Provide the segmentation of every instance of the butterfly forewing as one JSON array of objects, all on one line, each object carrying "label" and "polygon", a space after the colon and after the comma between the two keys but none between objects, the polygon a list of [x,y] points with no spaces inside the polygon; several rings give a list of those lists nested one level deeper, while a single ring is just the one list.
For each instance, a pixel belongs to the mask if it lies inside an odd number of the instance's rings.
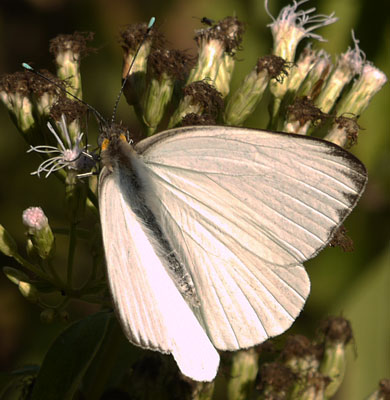
[{"label": "butterfly forewing", "polygon": [[194,380],[209,381],[215,377],[219,362],[219,356],[203,329],[168,274],[158,246],[154,241],[151,233],[134,211],[140,208],[139,199],[130,177],[129,171],[114,166],[113,172],[109,172],[106,168],[100,173],[99,200],[103,239],[106,257],[108,278],[115,307],[125,334],[131,342],[142,347],[167,353],[172,353],[182,372]]}]

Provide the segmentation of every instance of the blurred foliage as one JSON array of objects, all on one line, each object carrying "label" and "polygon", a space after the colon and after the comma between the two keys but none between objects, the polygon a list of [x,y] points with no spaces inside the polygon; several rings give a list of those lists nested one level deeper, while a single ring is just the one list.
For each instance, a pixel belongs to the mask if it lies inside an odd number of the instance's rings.
[{"label": "blurred foliage", "polygon": [[[312,283],[312,291],[306,306],[290,332],[313,334],[320,320],[330,314],[342,315],[351,321],[355,337],[355,348],[350,351],[346,378],[337,399],[362,399],[376,388],[379,379],[390,376],[390,294],[389,211],[390,187],[389,183],[390,131],[390,93],[388,82],[358,121],[363,130],[353,151],[366,165],[369,175],[369,183],[363,198],[345,224],[354,242],[355,252],[344,253],[339,249],[328,249],[306,264]],[[55,69],[48,53],[48,41],[59,33],[71,33],[76,30],[97,32],[94,43],[99,52],[89,55],[82,63],[83,87],[84,98],[104,115],[110,115],[120,83],[122,56],[117,40],[119,29],[125,24],[149,20],[151,15],[155,16],[160,30],[165,33],[173,48],[188,49],[191,54],[196,54],[196,47],[192,39],[194,29],[201,27],[199,18],[206,17],[217,20],[234,13],[247,25],[242,51],[238,56],[232,86],[236,88],[242,78],[253,66],[258,56],[270,53],[272,48],[271,35],[266,25],[270,22],[262,1],[236,0],[159,1],[151,0],[137,1],[71,0],[2,0],[0,7],[0,73],[11,73],[20,69],[21,62],[28,62],[39,68]],[[38,166],[39,158],[25,154],[26,146],[11,122],[4,107],[0,107],[0,171],[2,184],[0,191],[0,220],[22,247],[24,240],[24,229],[21,222],[21,212],[29,206],[41,206],[50,218],[51,226],[62,226],[63,187],[54,179],[39,179],[29,174]],[[390,27],[385,1],[324,0],[309,2],[305,8],[315,6],[320,13],[328,14],[335,11],[340,21],[320,31],[328,42],[315,44],[333,55],[343,52],[352,44],[350,31],[353,29],[367,58],[390,77]],[[39,364],[57,333],[64,328],[64,324],[57,322],[48,326],[41,326],[37,309],[23,300],[16,288],[1,275],[0,282],[0,370],[9,370],[25,364]],[[139,131],[134,114],[122,103],[117,114],[132,131]],[[72,320],[89,314],[96,309],[87,304],[74,303],[70,310]],[[245,125],[253,127],[263,126],[268,116],[255,113]],[[274,16],[287,2],[269,0],[270,11]],[[15,266],[14,261],[2,256],[1,265]],[[92,130],[89,134],[89,142],[95,144],[97,133]],[[65,254],[66,250],[59,239],[57,252]],[[78,256],[81,263],[88,258],[88,254],[81,252]]]}]

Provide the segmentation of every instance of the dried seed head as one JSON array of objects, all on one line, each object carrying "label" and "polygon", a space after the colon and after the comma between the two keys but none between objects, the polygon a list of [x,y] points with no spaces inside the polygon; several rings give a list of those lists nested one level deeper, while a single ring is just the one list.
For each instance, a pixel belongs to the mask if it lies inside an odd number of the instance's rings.
[{"label": "dried seed head", "polygon": [[223,100],[220,94],[214,87],[203,81],[198,81],[190,84],[183,88],[183,92],[184,96],[188,96],[192,98],[191,102],[193,103],[199,104],[204,113],[210,115],[217,115],[219,111],[223,109]]},{"label": "dried seed head", "polygon": [[227,17],[222,20],[208,28],[204,29],[198,30],[194,38],[200,48],[205,42],[216,41],[220,42],[222,46],[224,51],[230,54],[233,54],[240,48],[244,31],[244,24],[235,17]]},{"label": "dried seed head", "polygon": [[176,79],[184,79],[190,68],[192,68],[194,64],[194,59],[184,51],[176,50],[160,49],[156,49],[149,54],[148,61],[148,68],[152,73],[153,77],[159,78],[164,74]]},{"label": "dried seed head", "polygon": [[298,121],[301,126],[305,125],[309,120],[312,124],[317,125],[322,123],[329,118],[329,115],[322,112],[319,108],[315,106],[312,100],[307,97],[299,97],[301,98],[296,98],[293,104],[287,107],[288,119],[291,121]]},{"label": "dried seed head", "polygon": [[88,106],[78,101],[70,99],[62,95],[53,105],[50,110],[50,116],[56,121],[61,121],[62,115],[65,115],[68,124],[75,120],[81,120],[86,115],[88,111]]}]

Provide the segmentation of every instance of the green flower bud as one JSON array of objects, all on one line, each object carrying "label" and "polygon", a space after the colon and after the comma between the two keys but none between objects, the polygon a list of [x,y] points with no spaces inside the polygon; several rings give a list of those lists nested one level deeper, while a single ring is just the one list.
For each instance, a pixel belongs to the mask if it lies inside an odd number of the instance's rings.
[{"label": "green flower bud", "polygon": [[[334,123],[325,138],[327,140],[342,146],[349,147],[356,142],[357,134],[359,130],[359,126],[356,121],[358,116],[367,108],[372,98],[382,87],[386,83],[387,79],[384,73],[367,62],[363,67],[360,77],[354,83],[349,91],[345,93],[337,105],[337,111],[340,117],[336,118]],[[343,114],[350,114],[356,118],[349,118]]]},{"label": "green flower bud", "polygon": [[287,132],[299,134],[306,134],[309,126],[321,123],[329,119],[329,115],[324,113],[317,107],[313,103],[310,98],[306,97],[299,97],[295,99],[294,103],[288,106],[286,111],[287,117],[284,126],[284,131]]},{"label": "green flower bud", "polygon": [[[122,79],[128,78],[123,92],[129,105],[133,105],[138,106],[145,93],[147,64],[148,57],[153,41],[159,48],[163,42],[162,35],[157,32],[155,28],[150,31],[148,36],[146,36],[148,29],[147,24],[134,24],[128,26],[120,33],[121,37],[121,44],[123,51],[123,58]],[[142,43],[141,47],[138,46]]]},{"label": "green flower bud", "polygon": [[325,376],[318,372],[311,372],[300,378],[301,379],[301,383],[295,386],[290,398],[292,400],[322,400],[327,398],[325,391],[330,380],[327,376]]},{"label": "green flower bud", "polygon": [[290,395],[294,382],[298,379],[291,369],[278,362],[271,363],[266,363],[261,366],[259,375],[260,379],[259,387],[261,394],[258,398],[259,400],[278,399],[290,399]]},{"label": "green flower bud", "polygon": [[[33,73],[29,72],[29,82],[31,91],[33,95],[34,104],[36,108],[40,127],[41,125],[43,131],[46,131],[46,127],[47,119],[50,114],[51,108],[63,94],[57,85],[61,86],[65,91],[66,87],[64,82],[57,77],[46,70],[40,70],[39,72],[55,84],[52,83]],[[45,142],[50,144],[50,140]]]},{"label": "green flower bud", "polygon": [[82,99],[81,75],[80,72],[80,62],[82,55],[88,52],[87,43],[93,39],[93,33],[86,33],[76,32],[71,35],[60,35],[50,41],[50,52],[54,54],[57,67],[57,73],[58,77],[68,82],[69,86],[67,90],[75,96]]},{"label": "green flower bud", "polygon": [[320,372],[331,379],[326,388],[325,393],[326,397],[332,397],[339,388],[344,378],[346,366],[346,356],[345,351],[346,345],[352,340],[352,331],[350,322],[341,317],[337,317],[333,318],[329,318],[322,327],[325,337],[324,355],[320,365]]},{"label": "green flower bud", "polygon": [[235,59],[233,55],[225,53],[219,68],[214,84],[216,88],[221,94],[224,99],[229,93],[230,89],[230,84],[234,69],[235,63]]},{"label": "green flower bud", "polygon": [[332,67],[330,57],[326,52],[319,51],[314,64],[296,92],[296,100],[306,99],[312,109],[303,124],[301,120],[291,120],[291,115],[288,116],[284,124],[283,131],[305,135],[310,127],[314,125],[319,121],[323,122],[327,115],[321,111],[318,107],[315,107],[315,101],[322,89],[324,85]]},{"label": "green flower bud", "polygon": [[366,63],[363,67],[360,77],[356,79],[350,90],[343,96],[337,106],[337,113],[341,115],[349,113],[359,116],[368,106],[371,100],[374,96],[383,86],[387,82],[387,78],[385,74],[370,63]]},{"label": "green flower bud", "polygon": [[319,363],[318,358],[318,350],[305,336],[299,335],[289,336],[282,353],[282,357],[285,363],[292,371],[296,373],[312,371],[316,371],[318,367]]},{"label": "green flower bud", "polygon": [[29,277],[23,272],[19,270],[12,267],[7,267],[7,266],[2,269],[4,273],[10,281],[17,285],[22,281],[24,282],[28,282],[29,281]]},{"label": "green flower bud", "polygon": [[291,67],[289,71],[287,79],[288,81],[288,91],[292,98],[298,89],[313,67],[320,56],[321,52],[317,52],[311,49],[311,44],[308,44],[303,50],[300,54],[298,60]]},{"label": "green flower bud", "polygon": [[37,302],[39,298],[39,294],[38,290],[30,283],[28,282],[24,282],[20,281],[18,286],[20,293],[28,300],[33,303],[37,303]]},{"label": "green flower bud", "polygon": [[236,352],[232,356],[231,378],[228,383],[227,396],[229,400],[243,400],[248,399],[253,389],[258,370],[258,365],[259,353],[253,348]]},{"label": "green flower bud", "polygon": [[342,116],[335,119],[331,128],[325,137],[326,140],[334,143],[342,147],[350,148],[354,144],[356,143],[360,127],[357,122],[357,118],[351,118]]},{"label": "green flower bud", "polygon": [[183,52],[175,50],[157,50],[149,55],[148,64],[148,69],[150,77],[150,81],[144,98],[143,107],[143,121],[147,127],[148,135],[152,134],[156,131],[157,127],[164,115],[165,110],[171,99],[174,87],[175,78],[179,79],[184,77],[189,60],[189,57]]},{"label": "green flower bud", "polygon": [[[80,121],[84,121],[88,112],[88,107],[84,104],[78,101],[63,96],[50,108],[50,116],[56,123],[57,127],[56,131],[64,146],[60,146],[58,139],[56,144],[61,151],[64,147],[71,149],[76,143],[80,145],[79,141],[82,130]],[[53,133],[49,136],[53,139]]]},{"label": "green flower bud", "polygon": [[166,107],[170,101],[173,92],[174,82],[168,75],[164,74],[159,80],[155,79],[151,80],[148,86],[145,98],[143,120],[147,128],[147,132],[148,136],[152,135],[155,131],[164,114]]},{"label": "green flower bud", "polygon": [[9,111],[11,118],[27,142],[31,144],[39,142],[41,136],[37,130],[36,124],[34,119],[33,112],[34,107],[30,96],[29,83],[30,74],[26,71],[2,76],[0,80],[0,98]]},{"label": "green flower bud", "polygon": [[195,37],[199,50],[198,60],[196,65],[191,71],[186,84],[198,81],[206,80],[216,88],[224,97],[228,94],[231,77],[234,66],[234,55],[242,40],[242,35],[244,30],[243,25],[236,17],[227,17],[216,24],[206,29],[202,29],[198,31]]},{"label": "green flower bud", "polygon": [[179,105],[173,114],[169,122],[168,127],[171,128],[179,125],[184,117],[189,114],[207,115],[216,118],[223,106],[223,101],[219,92],[215,88],[203,81],[198,81],[186,86],[183,90],[184,96]]},{"label": "green flower bud", "polygon": [[195,400],[212,400],[215,386],[214,381],[212,382],[198,382],[196,386],[193,391],[191,399]]},{"label": "green flower bud", "polygon": [[[310,37],[321,41],[325,40],[320,35],[312,33],[315,29],[326,26],[333,23],[338,19],[332,14],[328,16],[324,15],[308,15],[315,11],[315,7],[306,11],[296,10],[303,2],[295,2],[291,5],[285,7],[281,10],[277,19],[272,16],[268,9],[268,1],[266,1],[266,11],[273,21],[270,26],[274,41],[273,48],[273,54],[278,56],[289,62],[294,62],[296,50],[298,45],[303,38]],[[290,86],[287,78],[281,85],[276,82],[270,84],[271,91],[276,98],[281,100]]]},{"label": "green flower bud", "polygon": [[355,49],[348,48],[347,52],[344,53],[339,56],[335,67],[329,76],[325,85],[316,100],[316,105],[324,112],[329,112],[334,105],[344,87],[350,82],[355,75],[361,73],[363,64],[364,54],[360,49],[358,45],[359,42],[353,37],[355,45]]},{"label": "green flower bud", "polygon": [[311,68],[308,72],[296,93],[296,96],[299,97],[307,96],[314,101],[318,96],[321,91],[332,68],[332,65],[329,54],[323,51],[320,51],[314,61],[315,61]]},{"label": "green flower bud", "polygon": [[23,221],[24,225],[28,228],[28,234],[30,239],[38,254],[42,259],[46,259],[52,255],[55,249],[55,243],[53,234],[49,225],[48,220],[43,211],[40,207],[30,207],[23,212]]},{"label": "green flower bud", "polygon": [[231,125],[240,126],[252,113],[262,98],[264,92],[271,78],[277,78],[282,72],[285,66],[285,62],[282,58],[275,56],[266,56],[259,59],[255,68],[247,75],[242,83],[236,91],[230,98],[225,110],[224,120],[227,125]]},{"label": "green flower bud", "polygon": [[0,251],[4,254],[9,257],[13,257],[18,254],[16,242],[14,240],[11,236],[5,229],[1,224],[0,227]]}]

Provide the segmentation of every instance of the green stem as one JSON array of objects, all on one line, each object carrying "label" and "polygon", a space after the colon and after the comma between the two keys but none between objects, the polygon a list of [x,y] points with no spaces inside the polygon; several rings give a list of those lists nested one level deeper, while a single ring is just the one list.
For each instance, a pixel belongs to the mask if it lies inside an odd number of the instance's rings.
[{"label": "green stem", "polygon": [[278,130],[279,112],[280,114],[281,99],[277,98],[273,98],[273,101],[271,105],[271,109],[270,114],[271,114],[269,123],[267,127],[267,129],[272,130]]},{"label": "green stem", "polygon": [[45,267],[47,267],[53,277],[55,281],[57,286],[62,286],[63,284],[61,277],[58,274],[56,270],[53,266],[50,260],[45,261]]},{"label": "green stem", "polygon": [[70,228],[69,246],[68,253],[67,274],[67,283],[70,288],[72,288],[72,280],[73,274],[74,258],[77,240],[76,231],[76,224],[72,222]]},{"label": "green stem", "polygon": [[92,190],[88,187],[87,188],[87,196],[88,198],[91,202],[96,208],[98,211],[99,207],[98,204],[98,200],[96,196]]},{"label": "green stem", "polygon": [[56,285],[56,282],[47,275],[46,272],[34,265],[28,262],[28,261],[18,254],[16,254],[12,256],[17,262],[25,268],[32,272],[37,276],[41,278],[46,281],[48,281],[54,285]]}]

